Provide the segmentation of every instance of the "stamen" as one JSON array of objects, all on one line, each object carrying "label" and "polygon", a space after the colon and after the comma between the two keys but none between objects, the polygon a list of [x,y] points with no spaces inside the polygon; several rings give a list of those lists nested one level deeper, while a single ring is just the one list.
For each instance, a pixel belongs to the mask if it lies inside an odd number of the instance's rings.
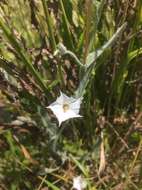
[{"label": "stamen", "polygon": [[63,104],[63,111],[65,112],[69,110],[69,104],[65,104],[67,103]]}]

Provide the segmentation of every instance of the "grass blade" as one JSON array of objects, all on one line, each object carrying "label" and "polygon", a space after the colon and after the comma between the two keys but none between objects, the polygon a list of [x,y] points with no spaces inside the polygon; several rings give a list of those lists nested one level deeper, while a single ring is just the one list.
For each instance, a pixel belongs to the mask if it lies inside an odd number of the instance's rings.
[{"label": "grass blade", "polygon": [[56,47],[56,42],[54,37],[54,33],[52,28],[53,28],[51,19],[49,13],[47,4],[45,0],[42,0],[42,3],[45,15],[48,28],[49,32],[49,37],[51,45],[53,51],[55,51]]},{"label": "grass blade", "polygon": [[59,0],[60,5],[63,16],[63,22],[64,28],[68,41],[69,46],[72,50],[74,47],[73,43],[70,29],[68,20],[65,10],[64,5],[62,0]]},{"label": "grass blade", "polygon": [[87,57],[86,64],[87,67],[94,63],[103,53],[107,48],[110,48],[120,35],[124,30],[126,27],[127,23],[124,23],[116,32],[107,43],[102,46],[102,48],[100,48],[100,49],[90,53],[89,54]]},{"label": "grass blade", "polygon": [[13,36],[12,32],[9,29],[4,23],[1,19],[0,22],[0,26],[7,38],[11,44],[15,49],[20,56],[20,57],[22,61],[27,67],[31,73],[33,75],[40,86],[45,92],[47,92],[47,88],[38,72],[35,69],[29,60],[28,57],[22,48],[21,46],[20,48],[20,46],[16,40]]}]

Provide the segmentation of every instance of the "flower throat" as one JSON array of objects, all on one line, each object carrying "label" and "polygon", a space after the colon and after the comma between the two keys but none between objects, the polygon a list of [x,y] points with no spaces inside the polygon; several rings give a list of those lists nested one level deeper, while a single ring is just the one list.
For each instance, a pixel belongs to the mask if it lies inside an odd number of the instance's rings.
[{"label": "flower throat", "polygon": [[69,104],[65,104],[67,103],[63,104],[63,111],[66,112],[69,110]]}]

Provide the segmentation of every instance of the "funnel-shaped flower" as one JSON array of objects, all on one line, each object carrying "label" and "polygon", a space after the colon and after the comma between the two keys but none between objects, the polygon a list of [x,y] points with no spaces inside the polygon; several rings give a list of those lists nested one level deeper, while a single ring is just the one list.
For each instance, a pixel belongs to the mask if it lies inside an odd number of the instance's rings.
[{"label": "funnel-shaped flower", "polygon": [[46,108],[50,108],[54,114],[57,118],[59,122],[59,127],[63,121],[64,123],[64,121],[69,119],[72,118],[82,117],[83,116],[79,115],[80,106],[82,99],[83,98],[79,98],[77,99],[72,97],[68,97],[68,96],[61,92],[60,91],[60,96],[57,98],[58,99]]},{"label": "funnel-shaped flower", "polygon": [[87,184],[87,182],[80,176],[76,176],[78,177],[74,177],[73,180],[73,188],[77,190],[82,190],[86,188]]}]

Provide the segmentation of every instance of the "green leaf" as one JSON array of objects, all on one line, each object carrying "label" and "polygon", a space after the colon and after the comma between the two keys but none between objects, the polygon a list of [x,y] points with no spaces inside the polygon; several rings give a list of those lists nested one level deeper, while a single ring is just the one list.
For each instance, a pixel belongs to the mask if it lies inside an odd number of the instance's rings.
[{"label": "green leaf", "polygon": [[49,34],[49,38],[51,45],[53,51],[55,51],[56,47],[56,43],[53,30],[52,21],[50,16],[49,13],[47,5],[47,2],[44,0],[42,0],[42,3],[45,15],[46,21],[48,28]]},{"label": "green leaf", "polygon": [[59,188],[52,183],[46,179],[45,181],[44,179],[44,183],[48,185],[47,186],[51,188],[53,190],[61,190]]},{"label": "green leaf", "polygon": [[128,63],[130,63],[132,59],[133,59],[138,56],[142,54],[142,47],[140,48],[130,52],[128,55]]},{"label": "green leaf", "polygon": [[73,161],[80,170],[81,170],[85,177],[88,177],[88,173],[86,169],[74,156],[70,154],[70,156]]},{"label": "green leaf", "polygon": [[88,67],[92,64],[95,63],[95,62],[103,53],[107,48],[110,48],[120,35],[124,30],[126,27],[127,23],[125,23],[120,27],[119,27],[115,34],[111,37],[111,39],[98,50],[92,52],[88,54],[86,61],[86,67]]},{"label": "green leaf", "polygon": [[67,38],[68,46],[70,49],[74,49],[74,46],[72,37],[70,28],[70,24],[68,20],[66,12],[63,1],[61,0],[59,0],[60,7],[62,12],[63,18],[62,17],[63,25],[64,33],[65,41]]},{"label": "green leaf", "polygon": [[82,96],[83,96],[84,91],[87,86],[91,76],[91,73],[94,67],[93,63],[92,65],[89,66],[89,68],[85,69],[82,70],[83,73],[85,73],[84,76],[80,82],[79,86],[76,91],[75,94],[76,98],[78,98]]}]

